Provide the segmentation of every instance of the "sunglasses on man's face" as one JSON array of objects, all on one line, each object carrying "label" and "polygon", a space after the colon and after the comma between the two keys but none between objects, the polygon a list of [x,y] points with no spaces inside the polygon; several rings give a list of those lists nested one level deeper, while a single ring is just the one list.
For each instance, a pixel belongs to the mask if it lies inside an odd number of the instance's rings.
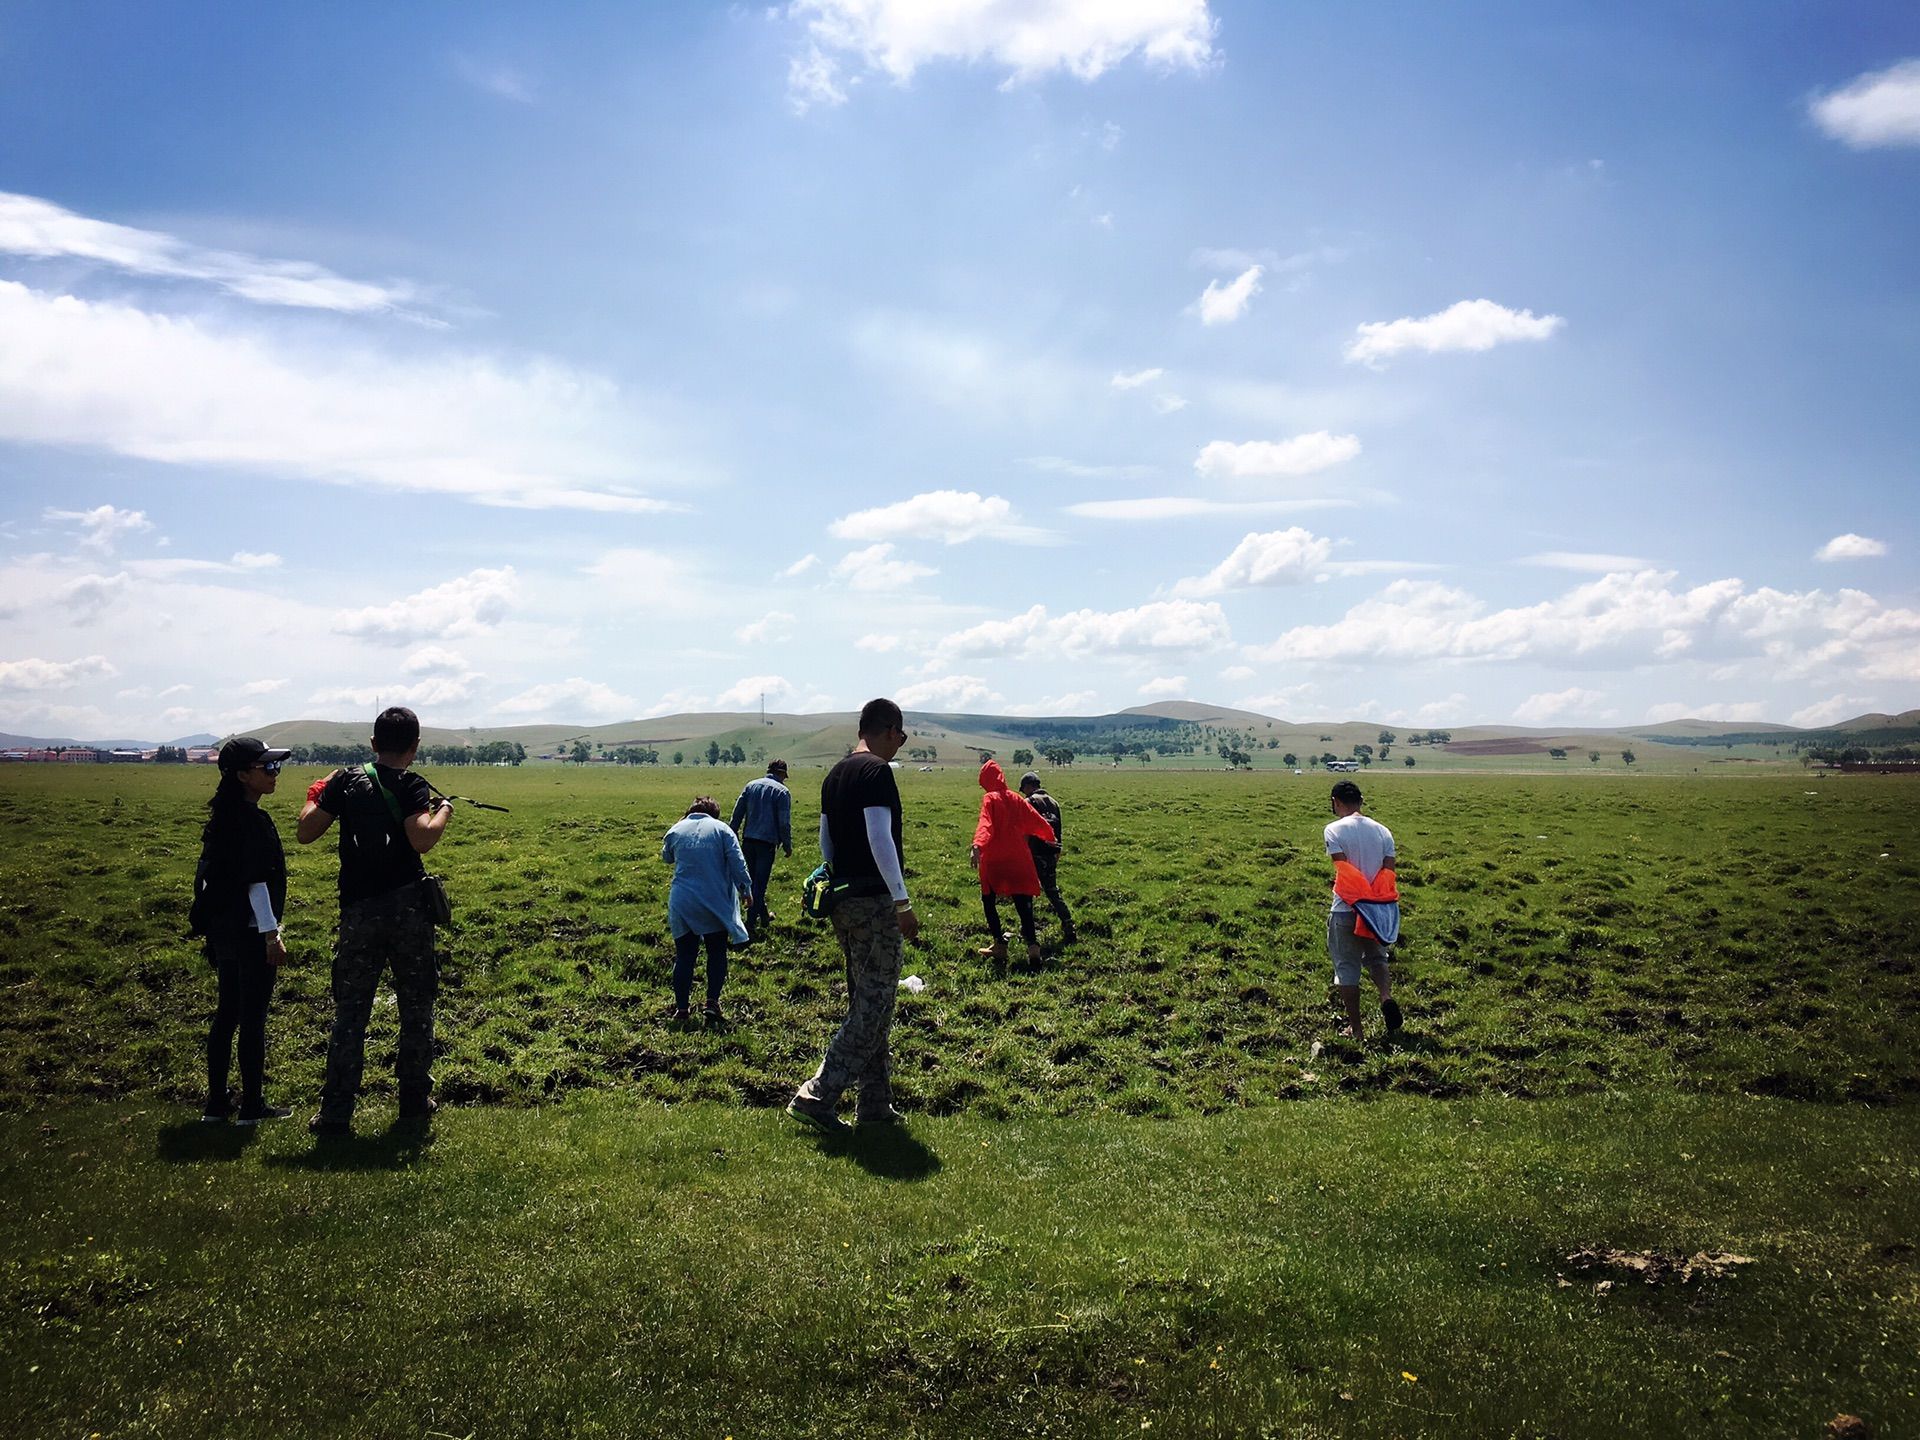
[{"label": "sunglasses on man's face", "polygon": [[255,767],[263,771],[270,776],[277,776],[283,767],[284,761],[263,761]]}]

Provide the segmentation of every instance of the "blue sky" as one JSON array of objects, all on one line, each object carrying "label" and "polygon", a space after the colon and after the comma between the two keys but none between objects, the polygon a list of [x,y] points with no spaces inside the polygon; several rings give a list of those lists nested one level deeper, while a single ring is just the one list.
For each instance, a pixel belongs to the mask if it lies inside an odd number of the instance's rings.
[{"label": "blue sky", "polygon": [[1329,7],[1171,0],[809,0],[790,5],[288,7],[12,4],[0,28],[0,730],[157,737],[412,702],[429,723],[602,722],[695,708],[845,709],[883,692],[922,708],[1089,714],[1165,698],[1204,698],[1295,719],[1621,726],[1683,716],[1813,723],[1920,706],[1915,336],[1920,316],[1920,12],[1910,5]]}]

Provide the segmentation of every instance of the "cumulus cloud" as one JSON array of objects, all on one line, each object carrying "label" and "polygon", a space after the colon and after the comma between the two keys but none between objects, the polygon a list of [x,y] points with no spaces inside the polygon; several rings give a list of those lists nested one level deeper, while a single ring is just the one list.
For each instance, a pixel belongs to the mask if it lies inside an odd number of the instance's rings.
[{"label": "cumulus cloud", "polygon": [[1828,135],[1856,149],[1920,145],[1920,59],[1907,59],[1883,70],[1864,74],[1838,89],[1812,99],[1809,109],[1815,123]]},{"label": "cumulus cloud", "polygon": [[1044,532],[1015,523],[1011,503],[999,496],[984,496],[972,491],[936,490],[888,505],[856,512],[831,522],[828,532],[837,538],[856,541],[885,541],[909,539],[938,540],[951,546],[989,535],[1028,542],[1045,538]]},{"label": "cumulus cloud", "polygon": [[470,669],[467,659],[458,652],[439,646],[428,645],[416,648],[407,655],[401,665],[402,673],[412,676],[449,676],[467,674]]},{"label": "cumulus cloud", "polygon": [[247,682],[240,687],[239,693],[245,696],[260,696],[275,693],[287,687],[291,682],[286,678],[275,678]]},{"label": "cumulus cloud", "polygon": [[387,311],[416,298],[413,287],[397,282],[371,283],[346,279],[310,262],[273,260],[198,246],[166,233],[125,226],[86,217],[37,197],[0,191],[0,252],[32,257],[81,260],[146,277],[205,281],[243,299],[264,304],[348,312]]},{"label": "cumulus cloud", "polygon": [[949,634],[935,648],[938,655],[971,658],[1088,658],[1195,653],[1220,648],[1231,640],[1226,614],[1217,603],[1173,600],[1149,603],[1132,609],[1107,612],[1084,609],[1052,617],[1043,604],[1005,620],[989,621]]},{"label": "cumulus cloud", "polygon": [[1162,393],[1153,397],[1153,408],[1157,414],[1166,415],[1175,413],[1187,406],[1189,402],[1184,396],[1172,393]]},{"label": "cumulus cloud", "polygon": [[1513,716],[1516,723],[1529,726],[1542,726],[1570,720],[1597,722],[1609,717],[1601,712],[1607,698],[1603,692],[1579,687],[1571,687],[1558,691],[1533,694],[1516,706]]},{"label": "cumulus cloud", "polygon": [[1522,557],[1517,563],[1536,567],[1602,574],[1620,571],[1634,571],[1649,568],[1648,561],[1638,557],[1595,552],[1550,551]]},{"label": "cumulus cloud", "polygon": [[1131,0],[1123,5],[1104,0],[1031,0],[1017,5],[966,0],[794,0],[786,13],[805,22],[806,48],[789,63],[789,99],[795,111],[845,103],[848,87],[871,73],[903,85],[923,66],[939,62],[988,63],[1007,71],[1007,85],[1059,71],[1089,82],[1136,55],[1160,68],[1198,70],[1213,63],[1215,24],[1205,0]]},{"label": "cumulus cloud", "polygon": [[508,365],[485,355],[445,351],[401,358],[320,345],[305,351],[287,337],[153,312],[124,304],[46,295],[0,279],[0,441],[96,449],[166,464],[231,467],[271,475],[457,496],[488,505],[637,513],[681,508],[638,493],[636,456],[659,450],[625,418],[626,404],[609,381],[542,359]]},{"label": "cumulus cloud", "polygon": [[1791,724],[1808,728],[1820,728],[1854,718],[1868,711],[1871,705],[1868,699],[1837,693],[1826,699],[1807,706],[1790,715]]},{"label": "cumulus cloud", "polygon": [[617,692],[607,685],[580,677],[571,677],[561,681],[535,685],[498,703],[494,708],[500,714],[540,718],[566,723],[581,719],[612,720],[631,715],[637,706],[636,701]]},{"label": "cumulus cloud", "polygon": [[1232,665],[1219,670],[1219,678],[1225,681],[1236,683],[1253,678],[1256,672],[1252,667],[1241,665]]},{"label": "cumulus cloud", "polygon": [[1186,676],[1165,676],[1150,680],[1139,687],[1137,694],[1148,700],[1180,698],[1188,694],[1188,680]]},{"label": "cumulus cloud", "polygon": [[1838,666],[1866,680],[1920,680],[1920,611],[1889,608],[1858,590],[1785,592],[1766,587],[1750,590],[1737,578],[1679,588],[1672,572],[1647,571],[1609,575],[1534,605],[1492,610],[1467,591],[1432,581],[1398,580],[1330,624],[1299,626],[1248,652],[1255,661],[1366,663],[1530,660],[1585,665],[1635,665],[1700,657],[1764,658],[1774,678],[1813,675]]},{"label": "cumulus cloud", "polygon": [[0,693],[27,693],[65,690],[90,680],[111,677],[119,672],[104,656],[91,655],[76,660],[63,662],[32,658],[0,662]]},{"label": "cumulus cloud", "polygon": [[832,708],[832,699],[812,687],[798,685],[779,675],[757,675],[743,678],[717,695],[712,702],[715,709],[722,711],[753,711],[758,709],[763,697],[768,707],[795,713],[810,713]]},{"label": "cumulus cloud", "polygon": [[1235,279],[1223,286],[1217,281],[1210,281],[1194,306],[1203,324],[1210,326],[1230,323],[1240,318],[1253,298],[1261,290],[1260,279],[1265,267],[1255,263],[1242,271]]},{"label": "cumulus cloud", "polygon": [[500,625],[519,596],[519,581],[513,567],[481,569],[390,603],[336,613],[332,627],[336,633],[386,644],[405,644],[429,638],[445,639],[485,634]]},{"label": "cumulus cloud", "polygon": [[1216,440],[1204,446],[1194,461],[1194,469],[1204,476],[1240,479],[1311,474],[1351,460],[1361,452],[1361,443],[1356,436],[1317,431],[1278,441],[1252,441],[1241,443]]},{"label": "cumulus cloud", "polygon": [[1247,534],[1226,558],[1206,575],[1177,581],[1172,590],[1173,595],[1189,597],[1213,595],[1236,589],[1307,583],[1320,573],[1331,555],[1333,542],[1298,526],[1281,531]]},{"label": "cumulus cloud", "polygon": [[1111,377],[1110,384],[1114,389],[1129,390],[1138,388],[1159,378],[1165,373],[1163,368],[1155,367],[1132,372],[1117,372]]},{"label": "cumulus cloud", "polygon": [[821,563],[817,554],[809,553],[776,573],[775,579],[793,579],[802,576]]},{"label": "cumulus cloud", "polygon": [[871,633],[860,636],[854,643],[856,649],[873,653],[888,653],[898,648],[903,643],[897,635]]},{"label": "cumulus cloud", "polygon": [[980,676],[958,674],[920,681],[898,688],[892,698],[904,708],[931,709],[945,711],[1000,711],[1006,704],[1005,699]]},{"label": "cumulus cloud", "polygon": [[1420,318],[1405,317],[1392,321],[1362,323],[1357,329],[1357,338],[1346,347],[1346,360],[1375,365],[1411,349],[1431,353],[1454,351],[1484,351],[1502,343],[1545,340],[1564,326],[1564,319],[1556,315],[1535,316],[1530,310],[1513,310],[1486,299],[1457,302],[1445,310]]},{"label": "cumulus cloud", "polygon": [[894,546],[891,542],[880,542],[847,554],[833,568],[832,575],[852,589],[860,591],[878,591],[899,589],[909,586],[915,581],[939,573],[936,569],[911,561],[893,558]]},{"label": "cumulus cloud", "polygon": [[111,552],[122,537],[152,530],[154,527],[143,511],[120,509],[110,504],[104,504],[89,510],[77,511],[48,508],[43,513],[44,518],[54,521],[76,523],[82,531],[81,545],[103,552]]},{"label": "cumulus cloud", "polygon": [[132,583],[128,574],[122,571],[111,576],[95,574],[84,575],[62,585],[55,593],[55,603],[81,624],[92,623],[127,594]]},{"label": "cumulus cloud", "polygon": [[997,707],[998,713],[1019,716],[1072,716],[1092,713],[1100,698],[1097,691],[1081,690],[1024,702],[1003,702]]},{"label": "cumulus cloud", "polygon": [[1760,702],[1716,702],[1698,705],[1681,702],[1668,702],[1650,706],[1646,714],[1646,723],[1659,724],[1688,719],[1715,722],[1748,722],[1765,720],[1766,706]]},{"label": "cumulus cloud", "polygon": [[1886,542],[1850,533],[1833,537],[1815,553],[1814,559],[1827,562],[1881,557],[1888,553]]},{"label": "cumulus cloud", "polygon": [[791,613],[775,610],[768,612],[759,619],[737,628],[734,633],[736,639],[745,644],[757,644],[783,641],[791,637],[791,629],[796,617]]}]

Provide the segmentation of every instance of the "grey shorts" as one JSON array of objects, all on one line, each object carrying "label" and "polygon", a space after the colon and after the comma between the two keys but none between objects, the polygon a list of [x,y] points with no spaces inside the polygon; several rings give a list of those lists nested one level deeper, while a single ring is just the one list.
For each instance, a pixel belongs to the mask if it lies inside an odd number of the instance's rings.
[{"label": "grey shorts", "polygon": [[1328,952],[1334,968],[1334,984],[1344,987],[1358,987],[1363,967],[1377,979],[1385,975],[1390,959],[1390,951],[1375,938],[1358,938],[1354,928],[1357,915],[1351,911],[1329,913],[1327,932]]}]

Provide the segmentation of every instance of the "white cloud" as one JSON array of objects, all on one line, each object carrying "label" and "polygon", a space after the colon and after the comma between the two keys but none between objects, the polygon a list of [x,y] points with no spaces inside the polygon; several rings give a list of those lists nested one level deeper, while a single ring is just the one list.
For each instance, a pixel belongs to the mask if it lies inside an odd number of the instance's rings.
[{"label": "white cloud", "polygon": [[503,715],[525,716],[567,723],[577,720],[612,720],[631,716],[637,707],[636,701],[615,691],[607,685],[580,677],[572,677],[565,680],[535,685],[496,704],[494,710]]},{"label": "white cloud", "polygon": [[916,495],[907,500],[851,514],[831,522],[828,532],[837,538],[856,541],[882,541],[906,539],[930,539],[953,545],[990,535],[1024,541],[1047,538],[1043,532],[1015,523],[1011,503],[999,496],[985,496],[969,491],[939,490]]},{"label": "white cloud", "polygon": [[1278,441],[1252,441],[1239,443],[1217,440],[1204,445],[1194,461],[1194,467],[1201,475],[1246,478],[1277,476],[1299,476],[1314,473],[1351,460],[1361,452],[1361,443],[1356,436],[1317,431]]},{"label": "white cloud", "polygon": [[1790,715],[1791,724],[1807,728],[1820,728],[1854,718],[1870,709],[1870,700],[1837,692],[1828,698],[1805,707]]},{"label": "white cloud", "polygon": [[1036,421],[1070,412],[1082,405],[1093,377],[1065,350],[1058,336],[1039,331],[1032,342],[1019,347],[997,336],[986,336],[925,315],[878,311],[861,318],[851,331],[854,350],[881,382],[927,399],[978,423],[983,419]]},{"label": "white cloud", "polygon": [[1007,702],[982,677],[967,675],[949,675],[907,685],[897,689],[892,697],[903,708],[931,709],[941,711],[1000,711]]},{"label": "white cloud", "polygon": [[1165,373],[1163,368],[1155,367],[1132,372],[1117,372],[1111,377],[1110,384],[1114,389],[1129,390],[1138,388],[1159,378]]},{"label": "white cloud", "polygon": [[1646,714],[1646,723],[1659,724],[1688,719],[1723,723],[1761,721],[1765,719],[1765,705],[1760,702],[1709,703],[1702,705],[1693,705],[1682,702],[1668,702],[1650,706]]},{"label": "white cloud", "polygon": [[532,105],[536,97],[532,82],[523,72],[505,62],[486,60],[458,52],[452,58],[453,70],[463,81],[489,95],[523,105]]},{"label": "white cloud", "polygon": [[1451,351],[1484,351],[1504,342],[1545,340],[1566,324],[1558,315],[1535,316],[1530,310],[1515,311],[1485,299],[1458,302],[1443,311],[1417,319],[1406,317],[1388,322],[1363,322],[1345,352],[1347,361],[1375,364],[1412,349],[1432,353]]},{"label": "white cloud", "polygon": [[1888,553],[1886,542],[1850,533],[1833,537],[1815,553],[1814,559],[1827,562],[1881,557]]},{"label": "white cloud", "polygon": [[[1201,70],[1213,63],[1215,23],[1204,0],[1026,0],[1014,5],[975,0],[793,0],[786,13],[805,22],[807,47],[789,63],[789,100],[796,110],[845,103],[846,86],[874,73],[904,85],[921,66],[940,62],[991,63],[1008,71],[1008,85],[1060,70],[1088,82],[1135,55],[1161,68]],[[842,77],[843,64],[855,72],[849,80]]]},{"label": "white cloud", "polygon": [[717,695],[712,703],[716,711],[758,711],[763,695],[767,707],[795,713],[809,713],[832,707],[830,699],[810,687],[803,688],[778,675],[757,675],[743,678]]},{"label": "white cloud", "polygon": [[736,639],[745,644],[756,644],[785,641],[791,637],[791,629],[796,617],[791,613],[775,610],[768,612],[759,619],[737,628],[734,633]]},{"label": "white cloud", "polygon": [[91,655],[74,661],[61,662],[32,658],[0,662],[0,693],[24,693],[65,690],[90,680],[111,677],[119,672],[104,656]]},{"label": "white cloud", "polygon": [[275,693],[287,687],[291,682],[286,678],[259,680],[245,683],[239,688],[239,693],[246,696],[260,696]]},{"label": "white cloud", "polygon": [[1154,396],[1152,402],[1155,412],[1162,415],[1173,414],[1186,407],[1189,402],[1185,397],[1172,393],[1163,393]]},{"label": "white cloud", "polygon": [[519,582],[513,567],[481,569],[390,603],[336,614],[332,627],[336,633],[380,643],[403,644],[430,638],[442,639],[485,634],[500,625],[519,596]]},{"label": "white cloud", "polygon": [[55,592],[54,601],[80,624],[92,623],[128,593],[131,583],[129,574],[122,572],[110,576],[94,574],[84,575],[64,584]]},{"label": "white cloud", "polygon": [[1188,693],[1188,680],[1186,676],[1166,676],[1153,679],[1140,686],[1137,693],[1142,697],[1150,700],[1157,699],[1167,699],[1183,697]]},{"label": "white cloud", "polygon": [[649,719],[671,714],[698,713],[712,709],[711,697],[684,689],[675,689],[664,694],[656,702],[636,711],[634,718]]},{"label": "white cloud", "polygon": [[997,712],[1002,714],[1029,717],[1086,715],[1094,712],[1100,703],[1099,692],[1091,690],[1081,690],[1024,702],[1003,702]]},{"label": "white cloud", "polygon": [[320,687],[308,696],[306,705],[325,710],[356,710],[363,713],[399,704],[420,710],[443,706],[460,706],[471,700],[473,695],[473,676],[431,676],[405,683],[359,686]]},{"label": "white cloud", "polygon": [[444,647],[428,645],[417,648],[407,655],[401,666],[402,672],[411,676],[450,676],[466,674],[471,668],[463,655]]},{"label": "white cloud", "polygon": [[1606,702],[1604,692],[1577,687],[1571,687],[1560,691],[1539,693],[1530,696],[1515,708],[1513,716],[1516,723],[1528,726],[1544,726],[1558,721],[1577,720],[1596,722],[1606,717],[1600,713]]},{"label": "white cloud", "polygon": [[1900,145],[1920,145],[1920,59],[1906,59],[1884,70],[1863,74],[1839,89],[1814,99],[1809,106],[1813,119],[1826,134],[1856,149]]},{"label": "white cloud", "polygon": [[46,295],[0,279],[0,440],[95,449],[168,464],[235,467],[249,472],[458,496],[490,505],[636,513],[681,508],[635,492],[636,456],[658,450],[625,419],[627,405],[609,382],[542,359],[506,365],[484,355],[450,352],[395,358],[336,345],[300,349],[290,340],[117,304]]},{"label": "white cloud", "polygon": [[1649,562],[1639,557],[1603,553],[1552,551],[1522,557],[1517,563],[1530,566],[1600,574],[1622,571],[1635,571],[1649,568]]},{"label": "white cloud", "polygon": [[83,532],[80,543],[85,547],[103,552],[111,552],[122,537],[155,528],[143,511],[120,509],[110,504],[104,504],[90,510],[76,511],[47,508],[42,517],[52,521],[77,523]]},{"label": "white cloud", "polygon": [[1260,279],[1265,267],[1255,263],[1242,271],[1234,280],[1223,286],[1216,281],[1209,281],[1205,290],[1194,304],[1203,324],[1210,326],[1230,323],[1240,318],[1254,295],[1260,292]]},{"label": "white cloud", "polygon": [[282,556],[271,552],[258,552],[236,551],[231,558],[230,565],[241,570],[256,570],[278,568],[283,564]]},{"label": "white cloud", "polygon": [[1044,605],[1035,605],[1022,614],[1005,620],[984,622],[944,637],[935,648],[938,655],[968,657],[1082,658],[1198,652],[1220,648],[1231,639],[1225,613],[1217,603],[1174,600],[1149,603],[1133,609],[1105,612],[1084,609],[1050,618]]},{"label": "white cloud", "polygon": [[895,548],[891,542],[881,542],[850,553],[842,558],[833,568],[831,574],[852,589],[860,591],[875,591],[899,589],[911,585],[914,581],[939,573],[936,569],[915,562],[891,558]]},{"label": "white cloud", "polygon": [[1252,667],[1241,665],[1234,665],[1223,668],[1219,673],[1219,678],[1227,682],[1238,683],[1252,678],[1257,673]]},{"label": "white cloud", "polygon": [[791,579],[800,577],[820,564],[819,556],[809,553],[776,573],[775,579]]},{"label": "white cloud", "polygon": [[1347,258],[1349,252],[1344,248],[1324,245],[1305,251],[1286,253],[1270,248],[1249,249],[1233,247],[1200,247],[1192,253],[1193,264],[1209,269],[1242,269],[1257,264],[1273,274],[1297,274],[1323,265],[1339,263]]},{"label": "white cloud", "polygon": [[1332,552],[1333,542],[1298,526],[1286,530],[1247,534],[1225,559],[1205,576],[1182,579],[1171,590],[1175,596],[1206,596],[1249,587],[1307,583],[1323,570]]},{"label": "white cloud", "polygon": [[1066,513],[1084,518],[1129,522],[1149,522],[1173,519],[1286,513],[1306,510],[1349,507],[1355,502],[1335,498],[1292,500],[1220,501],[1190,496],[1160,496],[1078,502],[1064,507]]},{"label": "white cloud", "polygon": [[888,653],[898,648],[902,643],[899,636],[888,634],[865,634],[855,640],[855,648],[863,651],[875,653]]},{"label": "white cloud", "polygon": [[1153,467],[1139,464],[1090,464],[1055,456],[1024,457],[1019,463],[1044,472],[1065,474],[1080,478],[1136,479],[1155,474]]},{"label": "white cloud", "polygon": [[415,298],[413,287],[398,283],[374,284],[346,279],[310,262],[267,260],[243,254],[204,248],[161,232],[133,228],[78,215],[46,200],[0,191],[0,252],[39,258],[77,259],[148,277],[207,281],[243,299],[265,304],[348,312],[387,311]]}]

